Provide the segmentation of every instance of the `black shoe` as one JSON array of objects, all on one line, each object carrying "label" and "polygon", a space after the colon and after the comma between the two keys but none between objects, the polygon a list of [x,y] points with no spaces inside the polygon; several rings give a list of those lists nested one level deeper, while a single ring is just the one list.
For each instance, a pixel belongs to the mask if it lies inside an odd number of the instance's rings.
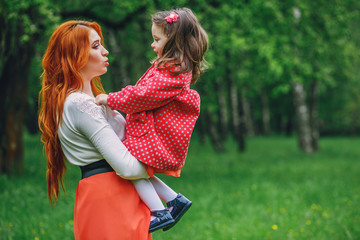
[{"label": "black shoe", "polygon": [[162,228],[167,227],[175,222],[171,215],[169,210],[167,209],[163,209],[165,210],[162,210],[151,212],[151,215],[156,217],[155,219],[151,221],[150,225],[149,230],[150,233],[157,230]]},{"label": "black shoe", "polygon": [[185,197],[179,193],[175,199],[167,203],[168,208],[172,207],[171,214],[174,220],[174,223],[171,225],[164,228],[163,227],[163,231],[167,231],[168,230],[175,225],[190,207],[191,207],[192,203],[192,202]]}]

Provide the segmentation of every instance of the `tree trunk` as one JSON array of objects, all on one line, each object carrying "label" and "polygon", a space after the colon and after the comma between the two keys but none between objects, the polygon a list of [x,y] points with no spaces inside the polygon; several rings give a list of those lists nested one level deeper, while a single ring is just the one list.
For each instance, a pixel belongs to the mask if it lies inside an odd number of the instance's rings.
[{"label": "tree trunk", "polygon": [[306,104],[306,95],[302,83],[298,83],[293,81],[291,84],[292,84],[294,97],[294,103],[296,111],[298,128],[298,139],[300,148],[307,153],[311,153],[313,152],[311,132],[310,122],[308,108]]},{"label": "tree trunk", "polygon": [[239,131],[240,127],[240,118],[239,114],[238,97],[238,93],[236,87],[232,78],[230,76],[229,79],[230,97],[231,115],[232,124],[233,132],[236,139],[238,136]]},{"label": "tree trunk", "polygon": [[24,113],[27,97],[27,80],[29,73],[29,68],[34,51],[34,47],[31,43],[25,46],[18,45],[17,54],[10,55],[5,64],[0,78],[4,88],[5,99],[1,102],[0,141],[1,145],[0,160],[0,171],[3,173],[22,173],[23,169],[23,125]]},{"label": "tree trunk", "polygon": [[310,101],[309,106],[310,104],[310,125],[311,129],[312,145],[312,146],[315,152],[319,149],[318,143],[319,135],[318,115],[318,81],[315,79],[313,79],[311,84],[310,97]]},{"label": "tree trunk", "polygon": [[289,114],[288,115],[286,120],[286,124],[285,129],[286,136],[291,136],[291,135],[293,131],[293,116]]},{"label": "tree trunk", "polygon": [[240,151],[243,152],[245,151],[245,136],[246,128],[245,123],[244,108],[243,103],[240,99],[242,99],[242,94],[240,94],[239,99],[239,109],[240,122],[240,126],[238,140]]},{"label": "tree trunk", "polygon": [[201,112],[199,117],[196,123],[195,127],[195,131],[197,131],[198,132],[201,144],[205,144],[206,140],[206,133],[205,128],[206,126],[204,114]]},{"label": "tree trunk", "polygon": [[228,130],[227,123],[228,125],[228,112],[226,102],[226,98],[224,92],[223,85],[222,81],[218,80],[217,85],[218,102],[219,106],[219,126],[221,139],[224,140],[226,139]]},{"label": "tree trunk", "polygon": [[248,100],[245,96],[244,92],[242,91],[241,97],[242,107],[243,105],[244,118],[244,122],[247,135],[247,136],[251,137],[255,136],[254,124],[253,121],[251,113],[251,109],[250,104]]},{"label": "tree trunk", "polygon": [[269,103],[268,99],[267,92],[262,89],[261,89],[260,93],[260,97],[262,105],[262,118],[264,135],[269,136],[270,134],[270,116]]},{"label": "tree trunk", "polygon": [[[0,173],[4,173],[9,174],[14,173],[21,174],[23,171],[23,126],[24,112],[27,100],[27,85],[31,63],[35,52],[35,47],[43,33],[46,16],[41,14],[38,9],[40,5],[31,3],[26,10],[19,8],[13,4],[11,8],[5,0],[5,6],[2,6],[5,12],[9,11],[17,14],[10,18],[0,14],[0,22],[1,28],[0,41],[3,48],[0,50],[1,54],[0,83],[2,87],[2,98],[0,102]],[[30,22],[36,31],[31,34],[27,32],[29,27],[24,22],[24,16],[27,16],[29,20],[38,22]],[[22,38],[26,32],[29,39],[27,41]]]},{"label": "tree trunk", "polygon": [[[130,80],[128,74],[126,62],[126,58],[115,58],[111,65],[112,72],[111,73],[111,79],[113,91],[118,91],[122,88],[130,84]],[[109,44],[111,48],[111,51],[114,56],[122,56],[121,54],[122,50],[120,45],[118,43],[116,35],[116,31],[112,30],[109,30]]]},{"label": "tree trunk", "polygon": [[210,137],[213,145],[216,151],[221,152],[225,151],[224,150],[224,148],[219,136],[218,131],[214,122],[213,119],[212,115],[209,110],[205,109],[207,110],[204,111],[207,123],[207,128],[209,131]]},{"label": "tree trunk", "polygon": [[241,105],[239,103],[239,96],[237,88],[233,78],[229,75],[229,85],[230,99],[231,113],[232,125],[234,136],[236,140],[239,144],[239,150],[244,151],[245,146],[244,139],[244,135],[242,130],[241,132],[241,118],[240,113],[242,110],[240,109]]}]

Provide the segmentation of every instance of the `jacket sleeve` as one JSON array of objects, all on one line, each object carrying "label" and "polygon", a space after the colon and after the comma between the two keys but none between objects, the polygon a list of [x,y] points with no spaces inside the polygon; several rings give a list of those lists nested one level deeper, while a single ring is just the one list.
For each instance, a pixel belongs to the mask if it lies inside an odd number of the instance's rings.
[{"label": "jacket sleeve", "polygon": [[155,68],[153,74],[146,79],[142,80],[143,84],[139,84],[135,86],[128,86],[122,89],[121,91],[113,93],[109,93],[107,103],[110,108],[114,110],[120,110],[128,114],[154,109],[162,106],[167,104],[173,100],[176,96],[180,94],[185,85],[185,77],[182,75],[174,76],[170,75],[169,68],[159,69]]}]

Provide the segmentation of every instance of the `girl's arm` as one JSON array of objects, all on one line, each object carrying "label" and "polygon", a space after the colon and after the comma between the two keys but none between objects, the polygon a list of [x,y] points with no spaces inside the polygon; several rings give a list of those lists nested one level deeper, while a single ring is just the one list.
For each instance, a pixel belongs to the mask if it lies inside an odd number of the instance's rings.
[{"label": "girl's arm", "polygon": [[100,94],[96,96],[95,103],[98,105],[105,105],[106,107],[107,103],[107,99],[108,95],[106,94]]},{"label": "girl's arm", "polygon": [[181,93],[186,83],[185,75],[171,76],[167,69],[154,69],[154,75],[142,81],[146,82],[144,85],[140,84],[136,86],[128,86],[124,88],[119,92],[111,93],[107,96],[107,104],[111,109],[116,110],[120,110],[128,114],[133,113],[154,109],[162,106],[167,104],[172,101],[175,97]]}]

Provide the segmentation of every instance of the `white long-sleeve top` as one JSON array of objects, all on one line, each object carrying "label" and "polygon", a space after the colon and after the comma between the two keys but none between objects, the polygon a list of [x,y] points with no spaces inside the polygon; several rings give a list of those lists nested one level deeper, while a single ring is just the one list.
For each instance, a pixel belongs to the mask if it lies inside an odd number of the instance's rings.
[{"label": "white long-sleeve top", "polygon": [[122,142],[125,137],[125,120],[119,112],[113,111],[109,108],[104,106],[99,106],[95,104],[95,99],[87,94],[79,92],[74,92],[67,97],[64,104],[63,114],[63,118],[58,130],[58,136],[65,156],[69,163],[79,166],[84,166],[102,159],[107,161],[120,177],[127,179],[137,179],[149,177],[145,168],[127,149]]}]

